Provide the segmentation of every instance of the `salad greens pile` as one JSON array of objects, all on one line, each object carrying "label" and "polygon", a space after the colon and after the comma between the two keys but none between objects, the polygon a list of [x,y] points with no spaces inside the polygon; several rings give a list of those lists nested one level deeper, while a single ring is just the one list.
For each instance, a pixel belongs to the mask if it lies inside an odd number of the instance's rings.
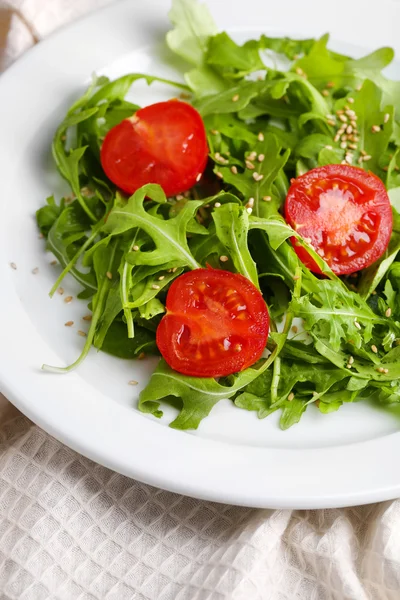
[{"label": "salad greens pile", "polygon": [[[68,272],[83,286],[79,297],[88,302],[93,315],[84,349],[75,363],[66,369],[46,367],[61,372],[73,369],[86,357],[91,346],[129,360],[156,353],[155,330],[165,311],[165,296],[172,281],[186,270],[208,265],[241,273],[262,291],[271,315],[271,330],[268,342],[269,357],[244,371],[218,380],[180,375],[161,360],[139,399],[139,409],[160,416],[163,402],[179,404],[180,413],[170,426],[180,429],[196,428],[219,400],[230,397],[237,407],[256,412],[260,419],[281,408],[281,426],[284,430],[297,422],[311,402],[323,413],[335,411],[344,403],[371,397],[385,406],[400,401],[400,263],[396,258],[400,247],[400,178],[400,83],[386,78],[381,72],[393,60],[393,50],[384,47],[358,60],[329,50],[327,34],[319,39],[296,40],[264,36],[239,46],[226,32],[218,32],[206,6],[191,0],[173,0],[170,16],[174,28],[166,35],[169,48],[188,63],[183,84],[141,74],[128,74],[112,82],[104,77],[95,78],[83,96],[71,107],[55,134],[52,150],[56,166],[71,188],[73,195],[58,202],[51,196],[37,214],[37,224],[64,270],[53,286],[52,294]],[[344,162],[375,172],[386,184],[393,207],[394,227],[389,249],[378,262],[355,276],[338,278],[306,242],[286,223],[280,213],[291,179],[317,166]],[[99,159],[100,146],[108,130],[140,108],[124,98],[138,79],[163,82],[194,105],[203,117],[208,137],[210,164],[202,180],[188,193],[167,199],[159,185],[146,185],[128,199],[104,176]],[[288,239],[297,236],[321,268],[326,277],[317,277],[300,263]],[[355,112],[355,132],[343,141]],[[222,266],[219,260],[221,254],[230,257]]]}]

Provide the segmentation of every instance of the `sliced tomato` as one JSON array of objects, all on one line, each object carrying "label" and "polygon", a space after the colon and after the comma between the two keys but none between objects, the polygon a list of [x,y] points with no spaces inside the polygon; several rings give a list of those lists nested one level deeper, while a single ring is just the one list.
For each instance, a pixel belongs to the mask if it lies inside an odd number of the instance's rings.
[{"label": "sliced tomato", "polygon": [[125,192],[131,194],[146,183],[158,183],[168,197],[186,191],[194,185],[204,171],[207,161],[208,151],[205,128],[200,115],[191,105],[177,100],[172,100],[154,104],[139,110],[130,118],[124,120],[109,131],[104,140],[100,155],[102,167],[109,179]]},{"label": "sliced tomato", "polygon": [[[389,243],[392,230],[392,210],[384,184],[377,176],[360,168],[344,165],[333,164],[314,169],[292,181],[285,203],[285,219],[316,251],[337,275],[349,274],[367,267],[376,261],[385,251]],[[321,273],[320,269],[304,248],[293,238],[292,243],[299,258],[312,272]]]},{"label": "sliced tomato", "polygon": [[241,275],[209,268],[196,270],[183,274],[174,281],[169,290],[166,302],[167,313],[158,326],[156,337],[159,350],[170,367],[183,374],[201,377],[215,377],[228,375],[242,370],[250,366],[260,358],[267,342],[269,326],[269,314],[264,300],[261,294],[249,280]]}]

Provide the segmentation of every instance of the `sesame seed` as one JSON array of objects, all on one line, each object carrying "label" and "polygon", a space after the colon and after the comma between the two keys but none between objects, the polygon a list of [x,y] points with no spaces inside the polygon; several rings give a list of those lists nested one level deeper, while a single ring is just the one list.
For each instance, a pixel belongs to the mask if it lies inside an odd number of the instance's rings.
[{"label": "sesame seed", "polygon": [[326,86],[328,88],[333,88],[335,85],[336,84],[332,81],[331,81],[327,83]]},{"label": "sesame seed", "polygon": [[360,91],[362,88],[362,84],[357,85],[355,89],[357,90],[355,91]]},{"label": "sesame seed", "polygon": [[346,111],[346,115],[350,117],[352,119],[356,118],[357,115],[356,115],[355,111],[351,109],[347,109]]},{"label": "sesame seed", "polygon": [[257,156],[257,152],[255,151],[253,151],[248,155],[247,160],[253,161],[255,160]]},{"label": "sesame seed", "polygon": [[362,156],[368,155],[367,154],[367,152],[366,151],[362,149],[360,152]]},{"label": "sesame seed", "polygon": [[370,155],[364,155],[363,157],[363,161],[368,161],[373,157]]},{"label": "sesame seed", "polygon": [[80,330],[77,331],[79,332],[77,332],[79,336],[84,337],[86,337],[86,333],[84,331]]},{"label": "sesame seed", "polygon": [[89,314],[84,316],[81,318],[85,321],[91,321],[92,319],[92,314]]},{"label": "sesame seed", "polygon": [[133,386],[138,385],[138,381],[134,380],[130,380],[128,383],[128,384]]},{"label": "sesame seed", "polygon": [[347,116],[344,115],[344,114],[340,114],[342,115],[339,115],[339,119],[344,123],[348,121]]},{"label": "sesame seed", "polygon": [[372,125],[371,129],[372,133],[377,133],[381,131],[381,129],[379,125]]},{"label": "sesame seed", "polygon": [[343,142],[348,140],[348,136],[345,134],[341,136],[341,139]]},{"label": "sesame seed", "polygon": [[236,352],[240,352],[242,349],[242,345],[238,343],[237,343],[234,348],[235,353]]},{"label": "sesame seed", "polygon": [[49,264],[53,266],[58,264],[58,261],[56,260],[54,260],[50,262],[51,263]]},{"label": "sesame seed", "polygon": [[257,159],[260,163],[261,162],[264,160],[265,156],[264,154],[259,154]]},{"label": "sesame seed", "polygon": [[296,69],[296,73],[301,76],[304,75],[304,72],[302,68],[298,67]]},{"label": "sesame seed", "polygon": [[325,89],[323,90],[321,91],[323,92],[321,92],[324,97],[328,97],[329,95],[329,91]]},{"label": "sesame seed", "polygon": [[212,135],[218,135],[219,133],[219,131],[215,129],[211,129],[210,131]]},{"label": "sesame seed", "polygon": [[165,275],[162,275],[158,277],[158,280],[161,281],[165,279]]},{"label": "sesame seed", "polygon": [[384,115],[384,119],[383,120],[385,124],[389,121],[390,117],[390,115],[391,114],[387,113]]},{"label": "sesame seed", "polygon": [[223,175],[222,173],[218,171],[218,172],[215,173],[215,174],[218,178],[223,179]]},{"label": "sesame seed", "polygon": [[357,123],[355,119],[353,118],[350,122],[350,123],[353,128],[355,133],[357,133]]},{"label": "sesame seed", "polygon": [[113,276],[111,272],[109,271],[107,271],[106,276],[109,280],[112,280]]},{"label": "sesame seed", "polygon": [[298,327],[296,326],[292,326],[292,328],[291,328],[293,333],[296,334],[298,331]]},{"label": "sesame seed", "polygon": [[264,141],[264,134],[261,132],[259,132],[257,137],[259,141]]},{"label": "sesame seed", "polygon": [[348,362],[350,365],[354,363],[354,357],[352,356],[350,356],[348,360]]},{"label": "sesame seed", "polygon": [[264,175],[263,174],[259,174],[256,172],[254,172],[253,175],[253,179],[258,182],[259,181],[261,181],[264,177]]},{"label": "sesame seed", "polygon": [[340,139],[340,135],[338,132],[334,138],[334,142],[335,142],[337,143]]},{"label": "sesame seed", "polygon": [[253,209],[254,208],[248,207],[247,206],[246,210],[249,215],[252,213]]},{"label": "sesame seed", "polygon": [[357,144],[352,143],[347,145],[349,146],[348,147],[351,149],[356,150],[357,148]]},{"label": "sesame seed", "polygon": [[362,164],[363,160],[363,158],[364,157],[360,156],[357,161],[359,163],[357,164]]},{"label": "sesame seed", "polygon": [[347,369],[351,369],[352,368],[352,364],[348,363],[346,366]]},{"label": "sesame seed", "polygon": [[255,167],[253,163],[252,163],[248,160],[245,161],[246,167],[248,169],[253,170]]},{"label": "sesame seed", "polygon": [[361,326],[359,322],[355,320],[354,323],[355,327],[360,330],[361,328]]},{"label": "sesame seed", "polygon": [[340,148],[344,149],[347,148],[347,143],[348,142],[344,141],[340,144]]},{"label": "sesame seed", "polygon": [[272,197],[270,196],[263,196],[263,201],[268,202],[272,200]]},{"label": "sesame seed", "polygon": [[229,162],[229,160],[221,156],[220,153],[216,152],[214,156],[215,160],[220,163],[223,164],[228,164]]},{"label": "sesame seed", "polygon": [[377,353],[378,353],[378,350],[376,345],[372,345],[371,348],[372,352]]},{"label": "sesame seed", "polygon": [[141,360],[143,360],[145,357],[146,356],[144,352],[142,352],[138,355],[138,359]]},{"label": "sesame seed", "polygon": [[196,177],[196,182],[199,182],[202,176],[202,173],[198,173]]},{"label": "sesame seed", "polygon": [[246,206],[247,207],[253,207],[254,205],[254,201],[255,201],[253,197],[249,198],[247,203]]},{"label": "sesame seed", "polygon": [[73,297],[71,296],[67,296],[64,300],[65,303],[71,303],[73,299]]},{"label": "sesame seed", "polygon": [[37,274],[39,272],[39,268],[37,267],[36,267],[32,270],[32,274]]},{"label": "sesame seed", "polygon": [[232,173],[236,175],[238,172],[237,168],[234,164],[230,169]]},{"label": "sesame seed", "polygon": [[338,115],[340,115],[344,114],[344,111],[340,109],[336,111],[337,116]]},{"label": "sesame seed", "polygon": [[290,401],[292,401],[293,400],[295,396],[293,392],[291,392],[288,396],[287,400]]},{"label": "sesame seed", "polygon": [[12,262],[11,261],[10,266],[13,270],[17,270],[17,266],[16,263]]},{"label": "sesame seed", "polygon": [[238,95],[240,94],[235,94],[232,98],[232,102],[236,102],[238,101],[240,96]]},{"label": "sesame seed", "polygon": [[64,324],[66,327],[70,327],[74,325],[74,322],[72,321],[68,321]]},{"label": "sesame seed", "polygon": [[221,203],[219,202],[215,202],[214,207],[217,208],[221,206]]},{"label": "sesame seed", "polygon": [[353,154],[348,153],[345,155],[345,159],[348,163],[352,163],[353,158]]},{"label": "sesame seed", "polygon": [[390,316],[391,318],[392,313],[392,309],[389,307],[385,312],[385,316],[389,318]]},{"label": "sesame seed", "polygon": [[64,289],[61,287],[59,287],[57,291],[59,293],[57,294],[63,295],[64,293]]},{"label": "sesame seed", "polygon": [[353,131],[353,127],[350,125],[349,125],[346,130],[347,135],[348,134],[351,134]]},{"label": "sesame seed", "polygon": [[172,267],[172,273],[175,273],[177,271],[178,267],[174,267],[173,269]]},{"label": "sesame seed", "polygon": [[353,104],[355,102],[354,98],[350,97],[346,99],[348,100],[347,101],[351,104]]},{"label": "sesame seed", "polygon": [[228,256],[224,255],[221,255],[219,258],[220,261],[223,262],[227,262],[229,260]]},{"label": "sesame seed", "polygon": [[159,290],[160,288],[160,286],[156,284],[154,284],[151,286],[153,290]]},{"label": "sesame seed", "polygon": [[384,374],[388,374],[389,373],[389,369],[388,368],[384,368],[383,371]]},{"label": "sesame seed", "polygon": [[335,126],[336,122],[332,119],[328,119],[327,122],[327,124],[331,126]]},{"label": "sesame seed", "polygon": [[331,150],[334,148],[330,145],[327,145],[326,144],[325,149]]}]

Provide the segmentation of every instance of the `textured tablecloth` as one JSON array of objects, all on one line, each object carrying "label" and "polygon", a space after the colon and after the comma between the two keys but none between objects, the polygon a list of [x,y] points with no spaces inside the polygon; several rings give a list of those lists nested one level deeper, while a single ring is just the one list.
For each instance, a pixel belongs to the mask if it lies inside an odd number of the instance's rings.
[{"label": "textured tablecloth", "polygon": [[[79,455],[52,438],[12,407],[0,394],[0,600],[365,600],[400,600],[400,501],[347,509],[314,511],[256,510],[194,500],[153,488],[112,472]],[[106,4],[108,0],[15,0],[7,3],[16,10],[0,9],[0,64],[4,68],[38,39],[62,24],[93,8]]]}]

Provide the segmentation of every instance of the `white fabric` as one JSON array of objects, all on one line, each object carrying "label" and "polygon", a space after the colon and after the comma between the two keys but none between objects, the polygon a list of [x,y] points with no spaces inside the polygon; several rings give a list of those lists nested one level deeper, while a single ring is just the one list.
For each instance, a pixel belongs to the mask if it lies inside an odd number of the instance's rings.
[{"label": "white fabric", "polygon": [[[369,600],[398,600],[400,596],[400,500],[350,509],[314,511],[257,510],[199,501],[155,489],[112,472],[75,453],[48,435],[13,408],[0,394],[0,600]],[[0,9],[0,49],[4,66],[9,64],[38,37],[91,8],[104,4],[108,0],[16,0],[8,3],[19,10],[19,14]]]}]

